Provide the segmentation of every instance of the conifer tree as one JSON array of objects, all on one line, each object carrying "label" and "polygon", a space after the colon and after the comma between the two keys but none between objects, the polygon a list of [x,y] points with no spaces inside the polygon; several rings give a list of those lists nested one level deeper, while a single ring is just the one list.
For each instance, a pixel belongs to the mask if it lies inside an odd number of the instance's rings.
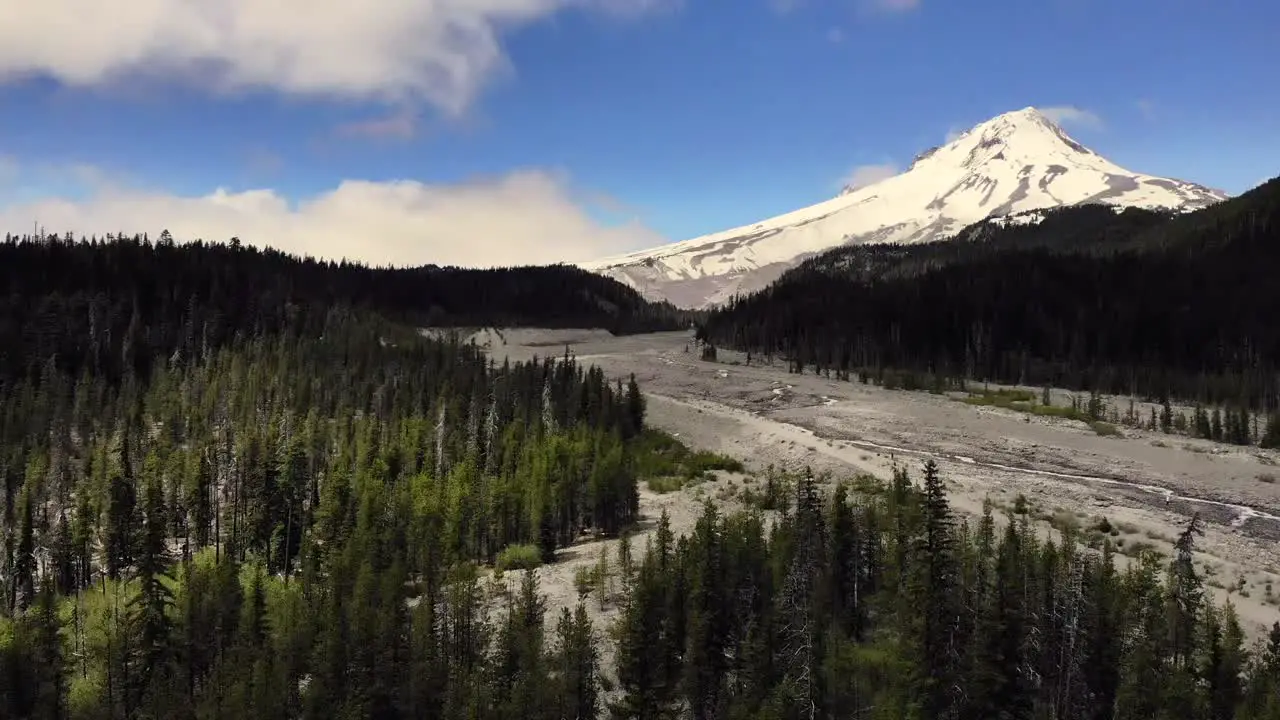
[{"label": "conifer tree", "polygon": [[638,433],[643,426],[645,411],[645,400],[633,373],[629,377],[626,393],[626,403],[628,422],[626,426],[628,436],[632,436]]},{"label": "conifer tree", "polygon": [[147,483],[142,511],[143,523],[134,576],[137,583],[137,594],[130,602],[130,625],[136,639],[133,675],[131,679],[135,698],[139,698],[153,678],[169,671],[168,663],[171,658],[171,635],[173,624],[169,613],[174,603],[174,595],[167,582],[172,580],[167,542],[167,515],[159,479],[153,476]]},{"label": "conifer tree", "polygon": [[10,600],[10,609],[25,610],[34,598],[36,575],[35,544],[32,511],[33,498],[25,485],[19,499],[19,521],[16,546],[13,552],[12,593]]},{"label": "conifer tree", "polygon": [[117,452],[118,462],[113,465],[109,478],[106,517],[104,521],[105,537],[103,541],[104,563],[108,578],[118,579],[123,571],[133,563],[136,546],[135,529],[138,524],[136,490],[129,459],[128,436],[120,439]]},{"label": "conifer tree", "polygon": [[725,689],[726,653],[729,642],[728,598],[725,593],[727,580],[723,533],[715,506],[708,501],[695,527],[690,547],[688,615],[684,653],[685,674],[682,683],[684,696],[695,720],[706,720],[720,716]]},{"label": "conifer tree", "polygon": [[556,644],[551,662],[556,680],[555,700],[556,718],[578,718],[589,720],[597,717],[599,710],[598,687],[598,659],[592,627],[585,605],[580,602],[572,614],[567,608],[563,608],[556,627]]},{"label": "conifer tree", "polygon": [[914,581],[913,591],[921,615],[918,636],[919,661],[916,682],[916,701],[925,717],[943,718],[951,716],[955,709],[957,649],[954,643],[959,611],[955,605],[958,567],[954,551],[953,520],[937,464],[931,458],[924,465],[922,508],[923,515],[922,528],[913,548],[913,561],[919,569]]},{"label": "conifer tree", "polygon": [[1273,413],[1269,418],[1264,432],[1259,443],[1260,447],[1270,449],[1276,449],[1280,448],[1280,413]]}]

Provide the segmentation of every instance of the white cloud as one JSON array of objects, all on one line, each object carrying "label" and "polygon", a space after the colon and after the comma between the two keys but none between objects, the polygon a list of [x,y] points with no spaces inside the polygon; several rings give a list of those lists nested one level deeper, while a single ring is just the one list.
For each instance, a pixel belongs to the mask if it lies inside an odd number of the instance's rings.
[{"label": "white cloud", "polygon": [[958,139],[966,131],[955,127],[949,128],[945,136],[945,143],[949,144]]},{"label": "white cloud", "polygon": [[561,176],[535,169],[454,185],[431,185],[409,180],[386,182],[347,180],[334,189],[294,204],[275,191],[263,189],[234,192],[221,189],[205,196],[185,197],[102,183],[100,172],[82,178],[91,189],[84,200],[54,198],[0,205],[0,232],[25,233],[36,223],[53,233],[102,234],[119,231],[150,233],[153,238],[167,228],[179,242],[199,238],[218,242],[237,236],[247,244],[273,247],[292,253],[330,259],[348,259],[381,265],[411,266],[430,263],[481,266],[552,263],[589,260],[661,244],[666,240],[637,222],[607,226],[591,218],[583,201]]},{"label": "white cloud", "polygon": [[846,190],[854,190],[871,185],[898,174],[900,170],[897,166],[891,163],[872,164],[855,167],[844,179],[842,185]]},{"label": "white cloud", "polygon": [[97,0],[6,0],[0,30],[0,81],[28,75],[48,76],[70,86],[101,86],[144,77],[196,81],[219,93],[262,88],[295,94],[384,101],[425,101],[454,114],[464,110],[489,77],[508,66],[500,42],[502,31],[536,21],[570,7],[629,17],[677,5],[680,0],[323,0],[131,0],[107,4]]},{"label": "white cloud", "polygon": [[1100,116],[1091,111],[1072,106],[1053,106],[1036,108],[1046,117],[1063,126],[1074,126],[1089,129],[1101,129],[1104,124]]}]

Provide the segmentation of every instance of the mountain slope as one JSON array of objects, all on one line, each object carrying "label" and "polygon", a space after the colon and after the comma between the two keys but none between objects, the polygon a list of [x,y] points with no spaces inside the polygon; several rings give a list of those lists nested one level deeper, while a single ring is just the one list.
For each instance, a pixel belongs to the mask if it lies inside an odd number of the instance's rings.
[{"label": "mountain slope", "polygon": [[921,153],[906,172],[860,189],[847,188],[839,197],[754,224],[653,249],[584,264],[584,268],[614,277],[651,297],[665,299],[687,308],[719,304],[736,294],[760,289],[803,259],[844,244],[926,242],[946,238],[983,219],[1044,208],[1085,203],[1099,203],[1153,209],[1194,210],[1227,198],[1225,193],[1191,183],[1132,172],[1109,161],[1070,138],[1061,128],[1034,108],[1025,108],[983,122],[945,145]]},{"label": "mountain slope", "polygon": [[1135,238],[1147,229],[1166,227],[1175,215],[1166,210],[1150,210],[1133,207],[1125,208],[1094,203],[1087,203],[1028,211],[977,222],[956,233],[950,241],[913,244],[869,244],[840,246],[806,259],[786,271],[773,283],[774,287],[788,282],[794,277],[807,278],[820,274],[839,280],[873,281],[913,276],[958,262],[971,262],[978,258],[1010,251],[1045,250],[1057,253],[1103,254],[1134,247]]}]

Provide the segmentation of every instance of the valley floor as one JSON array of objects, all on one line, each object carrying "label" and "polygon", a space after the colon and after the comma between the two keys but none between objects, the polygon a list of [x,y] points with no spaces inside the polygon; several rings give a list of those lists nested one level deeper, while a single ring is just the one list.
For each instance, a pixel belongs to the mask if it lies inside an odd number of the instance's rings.
[{"label": "valley floor", "polygon": [[[934,457],[948,482],[952,506],[966,514],[980,514],[984,498],[1007,510],[1019,494],[1026,496],[1047,532],[1073,525],[1087,538],[1100,524],[1124,554],[1134,555],[1143,547],[1171,555],[1173,540],[1196,511],[1208,522],[1197,557],[1219,602],[1230,599],[1251,635],[1280,618],[1280,454],[1124,427],[1122,437],[1100,435],[1084,423],[962,403],[949,396],[896,390],[787,372],[784,365],[746,367],[744,357],[721,350],[719,362],[700,362],[690,332],[614,337],[600,330],[513,330],[477,332],[474,339],[498,358],[562,355],[567,344],[577,358],[623,380],[633,372],[648,397],[648,423],[673,434],[692,447],[720,452],[741,459],[756,473],[771,464],[783,469],[828,472],[837,478],[865,472],[887,479],[895,465],[908,467],[915,477],[924,458]],[[734,507],[734,491],[749,479],[723,476],[719,481],[663,495],[642,492],[642,512],[652,520],[666,507],[677,535],[693,527],[703,497]],[[591,563],[613,543],[598,542],[568,549],[565,562],[540,572],[553,607],[574,602],[573,575],[577,567]],[[1068,402],[1066,392],[1055,392],[1054,404]],[[634,542],[637,554],[643,547],[643,535]]]}]

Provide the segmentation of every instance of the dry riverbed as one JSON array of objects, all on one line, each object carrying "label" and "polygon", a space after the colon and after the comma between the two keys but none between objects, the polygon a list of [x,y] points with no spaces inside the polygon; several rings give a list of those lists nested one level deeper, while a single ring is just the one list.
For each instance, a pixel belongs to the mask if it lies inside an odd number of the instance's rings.
[{"label": "dry riverbed", "polygon": [[[1105,518],[1113,542],[1130,555],[1145,547],[1170,555],[1172,541],[1196,511],[1208,522],[1197,556],[1219,601],[1231,600],[1252,635],[1280,618],[1280,454],[1123,427],[1121,437],[1100,435],[1081,421],[1036,416],[996,407],[971,406],[944,395],[895,390],[786,372],[785,366],[746,365],[744,356],[721,350],[719,362],[700,362],[690,332],[614,337],[603,331],[515,329],[477,332],[471,336],[497,357],[563,356],[566,344],[580,361],[601,366],[610,377],[636,376],[648,399],[648,421],[695,448],[716,451],[741,459],[752,473],[771,465],[792,471],[808,467],[840,478],[863,472],[887,478],[896,464],[916,471],[925,458],[935,458],[949,484],[952,504],[960,512],[977,514],[988,497],[999,507],[1010,507],[1020,493],[1032,503],[1046,532],[1073,524],[1087,531]],[[735,492],[751,478],[722,476],[717,481],[665,494],[642,491],[642,512],[651,520],[632,543],[637,557],[656,517],[666,508],[676,535],[689,531],[708,497],[732,510]],[[596,541],[567,549],[563,561],[539,571],[552,613],[577,602],[574,577],[579,567],[596,563],[602,550],[615,561],[616,541]],[[593,596],[588,602],[601,621],[616,614],[616,607]],[[1108,398],[1122,413],[1129,407],[1129,398]],[[1066,392],[1054,391],[1054,404],[1068,403]],[[1138,403],[1137,412],[1149,413],[1149,406]]]}]

